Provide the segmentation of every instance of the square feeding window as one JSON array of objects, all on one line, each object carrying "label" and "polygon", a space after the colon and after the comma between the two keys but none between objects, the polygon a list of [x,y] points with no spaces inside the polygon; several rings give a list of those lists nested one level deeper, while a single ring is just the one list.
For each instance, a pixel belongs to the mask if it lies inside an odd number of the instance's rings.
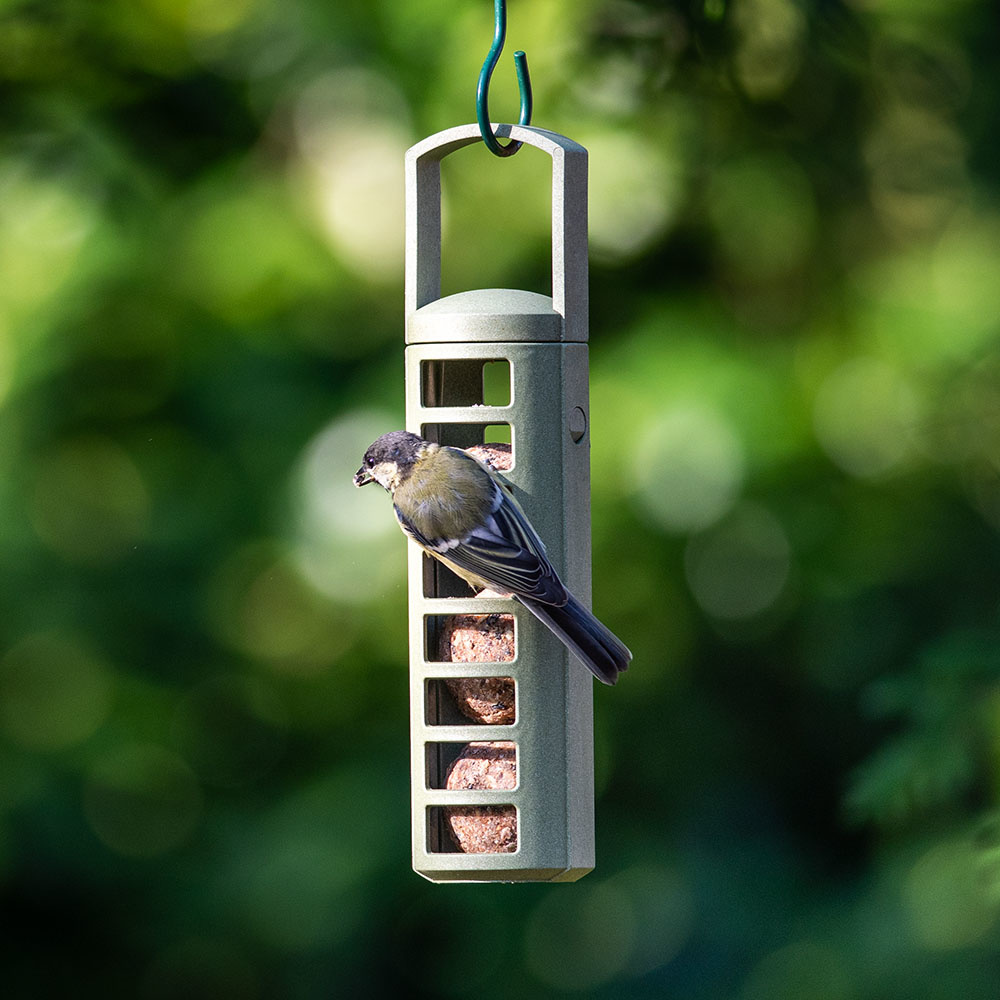
[{"label": "square feeding window", "polygon": [[518,852],[519,820],[517,808],[512,804],[483,806],[436,806],[427,808],[427,849],[429,853],[462,854],[508,854]]},{"label": "square feeding window", "polygon": [[[508,663],[516,658],[516,641],[514,614],[490,613],[489,614],[425,615],[425,660],[434,663]],[[466,588],[464,596],[469,594],[468,585],[461,581]]]},{"label": "square feeding window", "polygon": [[[513,429],[509,423],[483,423],[425,423],[421,425],[421,436],[427,440],[444,445],[466,449],[487,444],[507,446],[506,451],[510,458],[495,455],[490,462],[500,471],[507,471],[513,467],[514,441]],[[477,455],[482,460],[483,456]]]},{"label": "square feeding window", "polygon": [[504,359],[441,359],[421,362],[421,404],[425,407],[468,406],[482,405],[502,407],[510,405],[512,396],[510,362]]},{"label": "square feeding window", "polygon": [[498,741],[452,742],[434,742],[425,744],[426,758],[425,783],[427,788],[469,792],[502,790],[513,791],[518,786],[517,745],[512,741]]},{"label": "square feeding window", "polygon": [[450,726],[474,724],[512,726],[516,720],[516,687],[514,679],[508,676],[483,677],[433,678],[425,682],[425,721],[428,726]]}]

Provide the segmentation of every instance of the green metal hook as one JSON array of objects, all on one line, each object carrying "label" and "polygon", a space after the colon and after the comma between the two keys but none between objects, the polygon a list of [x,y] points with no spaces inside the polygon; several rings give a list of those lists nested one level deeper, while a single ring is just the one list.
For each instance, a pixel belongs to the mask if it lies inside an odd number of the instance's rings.
[{"label": "green metal hook", "polygon": [[[491,152],[500,157],[512,156],[522,145],[519,141],[511,141],[505,146],[498,142],[490,121],[488,106],[488,90],[491,77],[505,42],[506,32],[506,0],[495,0],[495,31],[493,43],[484,63],[479,77],[476,101],[478,121],[483,140]],[[532,113],[532,94],[526,56],[523,51],[517,51],[513,54],[520,95],[520,112],[519,125],[526,126],[530,124]]]}]

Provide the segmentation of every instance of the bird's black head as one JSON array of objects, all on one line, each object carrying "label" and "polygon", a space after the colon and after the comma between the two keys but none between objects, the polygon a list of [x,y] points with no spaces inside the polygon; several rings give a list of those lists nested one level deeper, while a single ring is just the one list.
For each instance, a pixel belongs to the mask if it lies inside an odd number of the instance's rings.
[{"label": "bird's black head", "polygon": [[405,431],[392,431],[378,438],[366,451],[360,468],[354,477],[354,484],[359,487],[376,481],[391,492],[402,478],[406,478],[427,442],[415,434]]}]

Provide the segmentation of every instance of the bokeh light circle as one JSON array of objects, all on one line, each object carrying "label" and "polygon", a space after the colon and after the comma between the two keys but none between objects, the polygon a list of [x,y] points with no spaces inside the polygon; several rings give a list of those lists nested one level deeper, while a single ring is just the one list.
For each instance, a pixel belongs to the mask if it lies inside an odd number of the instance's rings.
[{"label": "bokeh light circle", "polygon": [[913,936],[920,945],[931,951],[951,951],[969,947],[981,940],[993,924],[997,915],[996,908],[989,898],[983,881],[979,876],[978,860],[971,843],[962,838],[936,844],[921,855],[910,869],[903,886],[903,901]]},{"label": "bokeh light circle", "polygon": [[30,497],[32,523],[40,539],[52,550],[70,562],[89,564],[105,563],[120,557],[146,534],[151,502],[146,486],[135,463],[125,449],[107,437],[87,435],[60,442],[38,457],[33,470],[33,486]]},{"label": "bokeh light circle", "polygon": [[685,553],[685,567],[689,587],[702,609],[714,617],[723,620],[746,620],[761,614],[771,607],[781,594],[789,575],[791,560],[791,549],[786,533],[775,517],[764,508],[754,504],[744,504],[719,524],[690,540]]},{"label": "bokeh light circle", "polygon": [[633,464],[639,506],[653,522],[669,531],[678,533],[699,530],[713,523],[729,509],[738,497],[745,475],[745,461],[740,442],[726,421],[712,410],[693,403],[687,406],[678,406],[661,414],[648,424],[640,436]]},{"label": "bokeh light circle", "polygon": [[25,748],[40,750],[59,750],[84,741],[104,723],[110,711],[114,690],[114,679],[104,663],[76,643],[64,637],[42,633],[25,638],[13,646],[0,662],[0,729],[9,740]]},{"label": "bokeh light circle", "polygon": [[393,584],[402,584],[406,550],[388,498],[377,485],[359,489],[352,482],[367,447],[380,435],[398,427],[398,422],[387,413],[368,410],[337,418],[315,436],[301,456],[294,482],[297,527],[296,562],[307,579],[324,594],[347,603],[365,603]]},{"label": "bokeh light circle", "polygon": [[857,357],[847,361],[830,373],[817,391],[814,409],[814,425],[818,440],[831,459],[848,473],[864,478],[880,477],[901,466],[912,452],[917,428],[918,402],[913,388],[900,372],[886,362],[874,357]]},{"label": "bokeh light circle", "polygon": [[627,892],[608,881],[593,884],[581,883],[572,887],[559,887],[544,897],[526,922],[524,943],[526,964],[531,973],[546,986],[563,991],[586,991],[600,987],[615,978],[624,968],[632,952],[637,931],[634,909]]}]

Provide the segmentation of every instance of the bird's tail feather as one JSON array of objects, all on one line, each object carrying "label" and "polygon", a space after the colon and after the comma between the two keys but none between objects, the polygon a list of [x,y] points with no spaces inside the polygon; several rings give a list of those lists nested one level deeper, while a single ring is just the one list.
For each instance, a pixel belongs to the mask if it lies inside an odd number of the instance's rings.
[{"label": "bird's tail feather", "polygon": [[565,606],[554,606],[523,598],[518,599],[561,640],[592,672],[604,684],[614,685],[619,674],[628,668],[632,655],[627,647],[571,594]]}]

